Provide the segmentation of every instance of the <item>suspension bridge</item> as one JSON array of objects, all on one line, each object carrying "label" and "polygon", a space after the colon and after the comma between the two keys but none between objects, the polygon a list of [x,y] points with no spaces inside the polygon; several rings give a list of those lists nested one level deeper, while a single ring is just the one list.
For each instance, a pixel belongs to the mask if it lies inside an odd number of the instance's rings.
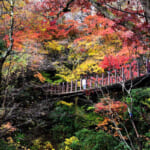
[{"label": "suspension bridge", "polygon": [[[48,88],[47,92],[51,95],[55,96],[59,96],[75,94],[86,93],[94,91],[100,91],[101,89],[113,86],[123,85],[130,85],[131,87],[132,83],[136,83],[141,81],[140,80],[144,79],[150,76],[149,71],[150,73],[150,66],[149,59],[144,60],[146,61],[138,61],[136,60],[132,62],[121,66],[117,69],[111,69],[101,73],[101,76],[98,75],[98,73],[95,77],[91,76],[86,77],[78,80],[68,82],[64,82],[59,84],[48,84],[47,87]],[[84,86],[83,83],[83,79],[84,81]]]}]

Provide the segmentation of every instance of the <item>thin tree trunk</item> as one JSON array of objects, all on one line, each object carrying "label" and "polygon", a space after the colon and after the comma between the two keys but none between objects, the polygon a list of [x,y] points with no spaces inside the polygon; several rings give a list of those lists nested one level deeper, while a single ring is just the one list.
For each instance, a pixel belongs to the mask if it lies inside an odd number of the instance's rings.
[{"label": "thin tree trunk", "polygon": [[144,10],[145,19],[147,23],[150,23],[150,1],[148,0],[140,0]]},{"label": "thin tree trunk", "polygon": [[5,59],[0,59],[0,104],[2,101],[2,92],[3,88],[2,81],[2,71],[3,65],[5,61]]},{"label": "thin tree trunk", "polygon": [[1,97],[2,99],[1,95],[2,96],[1,90],[2,92],[2,65],[0,63],[0,103],[1,101]]},{"label": "thin tree trunk", "polygon": [[[9,1],[10,7],[10,22],[9,37],[10,45],[9,46],[5,53],[5,54],[0,60],[0,102],[1,104],[2,96],[2,71],[3,65],[5,61],[10,54],[12,50],[14,41],[13,36],[14,22],[14,8],[15,0],[11,0]],[[6,11],[8,11],[7,9]]]}]

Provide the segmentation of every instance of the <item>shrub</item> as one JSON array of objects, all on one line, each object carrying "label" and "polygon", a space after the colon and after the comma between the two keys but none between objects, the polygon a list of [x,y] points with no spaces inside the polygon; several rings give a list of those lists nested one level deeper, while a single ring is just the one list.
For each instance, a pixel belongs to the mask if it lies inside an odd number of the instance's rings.
[{"label": "shrub", "polygon": [[16,148],[13,144],[9,144],[3,140],[0,140],[0,150],[16,150]]}]

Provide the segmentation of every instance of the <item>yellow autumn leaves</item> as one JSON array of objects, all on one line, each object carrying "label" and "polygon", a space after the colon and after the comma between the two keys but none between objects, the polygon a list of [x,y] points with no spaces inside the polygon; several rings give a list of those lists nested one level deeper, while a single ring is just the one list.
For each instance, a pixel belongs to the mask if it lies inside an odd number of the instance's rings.
[{"label": "yellow autumn leaves", "polygon": [[[94,73],[100,73],[104,71],[103,69],[99,67],[100,62],[103,60],[104,56],[111,55],[116,55],[116,54],[122,47],[122,43],[116,32],[108,33],[110,34],[105,34],[106,30],[110,28],[113,24],[114,23],[106,19],[102,20],[104,18],[100,17],[94,16],[90,16],[85,18],[83,25],[85,25],[84,30],[87,30],[86,34],[81,33],[76,35],[76,38],[72,40],[68,40],[68,43],[64,45],[63,43],[59,43],[59,41],[55,40],[51,40],[44,43],[45,47],[48,51],[52,58],[53,57],[57,56],[57,63],[55,63],[56,71],[57,69],[57,74],[55,74],[64,80],[69,82],[72,80],[74,81],[80,79],[81,74]],[[59,62],[58,57],[65,56],[66,62]],[[67,49],[69,51],[65,54],[64,51]]]},{"label": "yellow autumn leaves", "polygon": [[50,41],[49,41],[45,43],[46,50],[47,49],[50,51],[58,51],[59,52],[65,47],[59,44],[59,43],[54,40]]}]

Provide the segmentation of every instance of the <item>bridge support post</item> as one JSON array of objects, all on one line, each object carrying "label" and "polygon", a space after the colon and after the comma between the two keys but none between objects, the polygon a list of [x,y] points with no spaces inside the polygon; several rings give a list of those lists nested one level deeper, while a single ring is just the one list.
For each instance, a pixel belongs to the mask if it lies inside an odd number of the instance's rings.
[{"label": "bridge support post", "polygon": [[66,90],[66,94],[69,90],[69,83],[67,81],[66,85],[67,84]]},{"label": "bridge support post", "polygon": [[115,68],[115,83],[117,83],[117,70]]},{"label": "bridge support post", "polygon": [[59,93],[62,93],[62,85],[63,84],[59,83]]},{"label": "bridge support post", "polygon": [[140,77],[140,63],[141,62],[137,61],[137,77]]},{"label": "bridge support post", "polygon": [[106,72],[108,73],[108,85],[110,85],[110,71]]},{"label": "bridge support post", "polygon": [[147,57],[146,62],[146,73],[149,73],[150,69],[149,60]]},{"label": "bridge support post", "polygon": [[96,75],[95,88],[98,88],[98,75]]},{"label": "bridge support post", "polygon": [[56,82],[54,86],[55,88],[55,95],[57,92],[57,87]]},{"label": "bridge support post", "polygon": [[107,84],[107,80],[109,79],[105,78],[104,79],[104,86],[108,85]]},{"label": "bridge support post", "polygon": [[110,78],[110,83],[112,86],[113,82],[113,75],[111,75]]},{"label": "bridge support post", "polygon": [[90,90],[92,87],[92,82],[90,78]]},{"label": "bridge support post", "polygon": [[82,79],[80,79],[80,90],[82,90]]},{"label": "bridge support post", "polygon": [[100,87],[102,87],[102,81],[101,79],[99,83]]},{"label": "bridge support post", "polygon": [[124,83],[125,79],[124,68],[124,67],[122,67],[122,80]]},{"label": "bridge support post", "polygon": [[75,82],[75,91],[77,91],[77,79]]},{"label": "bridge support post", "polygon": [[71,81],[71,85],[70,92],[74,91],[73,90],[73,81]]},{"label": "bridge support post", "polygon": [[64,91],[64,87],[65,89],[64,83],[63,81],[62,86],[62,94]]},{"label": "bridge support post", "polygon": [[132,69],[132,65],[130,64],[129,69],[129,73],[130,75],[129,76],[131,80],[133,77]]},{"label": "bridge support post", "polygon": [[50,96],[52,93],[52,85],[50,83]]},{"label": "bridge support post", "polygon": [[56,93],[59,93],[59,84],[56,84]]},{"label": "bridge support post", "polygon": [[104,73],[102,73],[102,87],[104,84]]}]

